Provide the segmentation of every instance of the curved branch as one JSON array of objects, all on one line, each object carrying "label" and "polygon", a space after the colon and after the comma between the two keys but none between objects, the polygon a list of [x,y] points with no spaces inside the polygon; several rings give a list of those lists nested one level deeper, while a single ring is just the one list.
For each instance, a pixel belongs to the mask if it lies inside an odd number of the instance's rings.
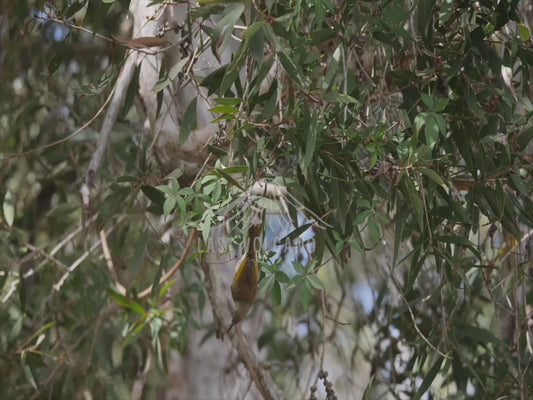
[{"label": "curved branch", "polygon": [[[194,230],[190,235],[188,241],[180,259],[160,278],[159,284],[167,282],[184,264],[189,254],[191,248],[197,236],[197,230]],[[138,297],[141,299],[148,297],[152,293],[153,285],[150,286],[139,293]]]}]

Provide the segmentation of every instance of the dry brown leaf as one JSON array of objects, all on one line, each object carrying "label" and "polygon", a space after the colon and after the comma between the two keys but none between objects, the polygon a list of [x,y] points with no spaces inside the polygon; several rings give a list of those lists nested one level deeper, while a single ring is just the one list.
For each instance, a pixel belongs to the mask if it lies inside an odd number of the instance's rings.
[{"label": "dry brown leaf", "polygon": [[141,48],[147,48],[154,47],[167,46],[171,44],[170,42],[164,39],[159,38],[155,37],[141,37],[133,39],[122,39],[118,37],[113,36],[113,39],[117,42],[127,47],[136,49]]}]

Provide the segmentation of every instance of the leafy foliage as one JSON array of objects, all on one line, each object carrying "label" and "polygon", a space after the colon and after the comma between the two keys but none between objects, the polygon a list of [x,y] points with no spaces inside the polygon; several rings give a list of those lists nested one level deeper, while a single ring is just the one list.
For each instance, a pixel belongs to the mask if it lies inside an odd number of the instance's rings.
[{"label": "leafy foliage", "polygon": [[[7,373],[0,378],[2,393],[60,398],[87,392],[98,398],[128,397],[150,353],[155,355],[159,369],[148,371],[154,378],[145,393],[155,395],[171,349],[184,351],[191,329],[211,336],[214,328],[200,317],[207,296],[197,260],[202,248],[190,253],[175,282],[159,285],[162,272],[178,262],[183,251],[182,236],[169,239],[169,232],[198,230],[207,244],[213,227],[223,221],[224,210],[248,196],[247,188],[257,180],[282,181],[308,211],[329,226],[314,233],[312,257],[289,264],[273,253],[263,254],[261,295],[269,317],[257,345],[266,348],[276,380],[287,392],[302,394],[285,372],[298,370],[305,360],[333,344],[336,363],[354,371],[360,361],[369,367],[365,397],[383,394],[466,398],[520,396],[527,398],[533,391],[528,344],[528,302],[533,301],[530,258],[530,230],[533,225],[530,142],[533,132],[530,71],[533,55],[525,1],[358,1],[236,2],[206,1],[188,8],[188,21],[210,37],[199,50],[222,64],[210,74],[190,70],[183,60],[163,70],[154,91],[161,93],[184,74],[212,94],[212,111],[224,128],[231,147],[208,145],[214,162],[192,184],[181,179],[179,170],[164,176],[151,153],[152,139],[142,131],[143,118],[134,105],[139,75],[134,77],[119,121],[114,128],[108,157],[100,172],[103,185],[92,194],[92,209],[83,209],[77,191],[92,154],[97,135],[93,127],[68,136],[87,121],[101,122],[97,113],[116,82],[126,50],[115,41],[96,38],[91,31],[110,39],[126,16],[128,1],[89,1],[82,26],[78,17],[86,2],[14,2],[0,15],[8,24],[0,39],[10,50],[1,50],[0,120],[2,203],[1,257],[0,357]],[[196,98],[185,107],[178,141],[183,145],[199,124]],[[224,65],[221,55],[230,48],[235,36],[240,40],[230,62]],[[296,321],[300,334],[293,334],[282,321],[287,315]]]}]

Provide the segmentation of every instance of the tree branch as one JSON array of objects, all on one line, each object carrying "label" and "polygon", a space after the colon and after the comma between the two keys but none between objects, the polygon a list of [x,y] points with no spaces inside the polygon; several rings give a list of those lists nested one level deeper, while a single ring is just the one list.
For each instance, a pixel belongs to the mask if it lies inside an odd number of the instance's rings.
[{"label": "tree branch", "polygon": [[[239,325],[237,325],[233,331],[228,332],[233,347],[238,353],[256,386],[264,399],[271,400],[276,400],[285,398],[282,392],[273,380],[269,373],[262,368],[256,353],[252,350],[252,346],[247,341],[243,335]],[[204,272],[209,300],[211,304],[214,318],[217,329],[217,338],[223,338],[224,333],[229,325],[230,317],[229,311],[224,300],[227,297],[221,292],[222,286],[219,276],[207,261],[202,261],[202,267]]]},{"label": "tree branch", "polygon": [[107,241],[107,237],[104,230],[99,231],[99,236],[105,260],[115,285],[116,290],[121,294],[124,295],[126,294],[126,288],[120,283],[119,279],[118,274],[114,265],[109,248]]},{"label": "tree branch", "polygon": [[[190,235],[188,241],[180,259],[160,278],[159,284],[166,282],[181,268],[187,259],[191,248],[197,236],[197,232],[195,229]],[[152,293],[153,285],[150,286],[139,293],[138,297],[141,299],[148,297]]]},{"label": "tree branch", "polygon": [[129,53],[125,63],[115,85],[114,94],[108,109],[97,143],[96,149],[91,159],[84,184],[82,186],[81,190],[83,205],[88,208],[90,201],[90,187],[95,187],[96,174],[101,165],[111,136],[112,130],[124,101],[131,80],[134,74],[137,61],[137,53]]}]

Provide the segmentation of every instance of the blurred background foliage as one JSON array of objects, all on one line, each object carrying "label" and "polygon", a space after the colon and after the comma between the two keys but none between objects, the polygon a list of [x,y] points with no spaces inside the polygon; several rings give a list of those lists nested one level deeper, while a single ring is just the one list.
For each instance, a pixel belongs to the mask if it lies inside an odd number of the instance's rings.
[{"label": "blurred background foliage", "polygon": [[[530,229],[533,225],[530,140],[533,135],[531,11],[529,1],[336,1],[328,0],[237,3],[210,1],[197,5],[167,5],[188,8],[190,24],[198,24],[212,39],[202,50],[212,58],[234,34],[240,41],[232,61],[208,76],[198,73],[190,78],[218,97],[234,99],[217,103],[232,149],[209,147],[216,162],[194,186],[174,179],[155,160],[136,91],[135,77],[118,121],[89,208],[82,207],[79,191],[94,149],[108,99],[124,60],[126,49],[111,37],[131,37],[129,1],[0,1],[0,172],[2,211],[0,237],[0,392],[11,398],[161,398],[169,384],[166,377],[172,352],[195,352],[187,346],[190,333],[214,340],[213,320],[201,314],[208,300],[198,260],[201,248],[194,249],[175,280],[158,285],[160,274],[182,256],[185,240],[184,226],[208,233],[218,210],[243,194],[231,174],[242,173],[244,182],[283,175],[306,208],[332,227],[316,232],[312,257],[283,271],[279,258],[262,257],[263,281],[257,308],[266,310],[257,345],[265,351],[274,379],[288,397],[341,396],[376,398],[529,398],[533,394],[531,365],[533,332]],[[267,91],[260,90],[272,64],[278,69]],[[161,90],[172,69],[166,64],[161,72]],[[128,293],[117,291],[117,281],[125,285]],[[154,283],[148,296],[138,295]],[[72,135],[89,120],[90,126]]]}]

